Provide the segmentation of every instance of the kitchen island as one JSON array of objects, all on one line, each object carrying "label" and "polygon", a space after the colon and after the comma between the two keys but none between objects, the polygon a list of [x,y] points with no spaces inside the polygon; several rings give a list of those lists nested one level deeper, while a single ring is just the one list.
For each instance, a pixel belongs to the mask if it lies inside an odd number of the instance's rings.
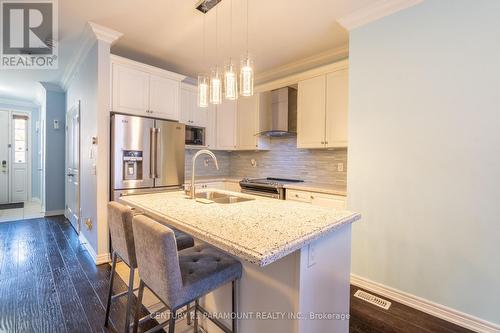
[{"label": "kitchen island", "polygon": [[[358,213],[322,208],[303,203],[264,198],[218,190],[216,192],[252,199],[248,201],[227,204],[217,203],[206,204],[188,199],[182,191],[157,193],[122,197],[121,202],[142,211],[159,222],[169,225],[191,235],[199,241],[205,242],[240,259],[243,265],[243,276],[239,284],[238,297],[239,332],[245,333],[258,332],[348,332],[350,256],[351,240],[351,224],[361,217]],[[202,302],[208,310],[217,314],[231,312],[231,290],[228,286],[218,290],[205,298]],[[208,332],[219,332],[207,321],[203,321]],[[222,318],[229,326],[231,320]]]}]

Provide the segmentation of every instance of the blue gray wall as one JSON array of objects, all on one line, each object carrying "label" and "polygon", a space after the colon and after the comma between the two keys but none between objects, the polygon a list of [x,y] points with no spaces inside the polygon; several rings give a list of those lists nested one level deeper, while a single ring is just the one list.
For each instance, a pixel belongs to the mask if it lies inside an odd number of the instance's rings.
[{"label": "blue gray wall", "polygon": [[[46,143],[45,164],[46,204],[45,211],[50,212],[64,210],[65,206],[65,124],[66,102],[66,97],[64,92],[59,92],[47,90],[46,93]],[[53,123],[55,119],[59,120],[59,129],[54,129]]]},{"label": "blue gray wall", "polygon": [[350,38],[350,108],[348,193],[350,209],[361,212],[363,219],[353,227],[352,270],[355,274],[500,325],[500,261],[497,257],[500,247],[500,173],[500,0],[428,0],[423,3],[352,31]]}]

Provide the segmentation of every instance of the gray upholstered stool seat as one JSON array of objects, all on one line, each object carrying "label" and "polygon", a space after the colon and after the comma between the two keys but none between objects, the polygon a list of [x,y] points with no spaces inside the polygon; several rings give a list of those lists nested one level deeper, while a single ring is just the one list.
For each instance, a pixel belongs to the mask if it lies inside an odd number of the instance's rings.
[{"label": "gray upholstered stool seat", "polygon": [[240,262],[230,256],[207,245],[199,245],[179,252],[179,263],[184,290],[182,297],[180,297],[176,305],[180,305],[198,298],[218,288],[229,281],[240,279],[242,272],[242,266]]},{"label": "gray upholstered stool seat", "polygon": [[[239,261],[224,253],[206,245],[201,245],[180,251],[177,250],[177,246],[173,230],[145,216],[135,216],[132,223],[134,232],[137,260],[141,282],[139,288],[138,301],[134,326],[134,333],[138,328],[138,311],[141,305],[144,287],[147,286],[171,311],[170,319],[167,323],[169,327],[169,333],[174,333],[176,310],[195,301],[195,313],[194,328],[197,333],[198,323],[196,312],[201,311],[206,314],[206,310],[199,305],[198,299],[225,284],[231,282],[233,289],[233,313],[237,305],[235,293],[235,283],[242,277],[242,266]],[[233,319],[232,331],[219,321],[213,318],[208,318],[225,332],[236,332],[236,315]],[[156,331],[158,327],[151,330]]]},{"label": "gray upholstered stool seat", "polygon": [[[115,298],[125,295],[128,296],[125,328],[125,332],[129,332],[131,306],[132,300],[135,269],[137,268],[137,261],[135,249],[135,243],[132,225],[133,221],[134,213],[130,207],[111,201],[108,205],[108,224],[111,237],[111,241],[113,249],[112,262],[112,268],[111,272],[104,326],[108,327],[111,301]],[[113,284],[116,268],[117,258],[121,258],[130,268],[128,291],[117,295],[112,295]],[[175,237],[178,237],[177,244],[179,250],[185,249],[194,246],[194,239],[186,234],[176,230]]]}]

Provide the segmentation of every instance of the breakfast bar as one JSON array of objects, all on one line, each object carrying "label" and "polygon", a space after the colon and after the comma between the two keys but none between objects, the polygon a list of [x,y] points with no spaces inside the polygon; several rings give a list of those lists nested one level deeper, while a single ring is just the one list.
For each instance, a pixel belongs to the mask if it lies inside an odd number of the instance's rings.
[{"label": "breakfast bar", "polygon": [[[162,192],[121,197],[120,201],[160,222],[171,226],[193,236],[199,242],[204,242],[239,259],[243,265],[243,276],[238,287],[238,332],[246,333],[257,332],[332,332],[347,333],[349,328],[349,288],[351,241],[351,224],[361,218],[360,213],[317,207],[304,203],[273,199],[220,190],[213,191],[207,190],[197,194],[198,199],[189,199],[183,191]],[[231,286],[225,286],[201,300],[201,304],[211,313],[230,326]],[[201,321],[207,332],[218,332],[209,321]]]}]

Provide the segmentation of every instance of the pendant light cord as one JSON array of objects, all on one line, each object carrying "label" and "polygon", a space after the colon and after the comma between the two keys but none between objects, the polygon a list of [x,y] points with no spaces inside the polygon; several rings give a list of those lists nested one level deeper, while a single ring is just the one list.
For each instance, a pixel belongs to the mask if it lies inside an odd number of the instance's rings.
[{"label": "pendant light cord", "polygon": [[249,37],[249,0],[246,0],[246,47],[247,55],[248,57],[248,53]]}]

